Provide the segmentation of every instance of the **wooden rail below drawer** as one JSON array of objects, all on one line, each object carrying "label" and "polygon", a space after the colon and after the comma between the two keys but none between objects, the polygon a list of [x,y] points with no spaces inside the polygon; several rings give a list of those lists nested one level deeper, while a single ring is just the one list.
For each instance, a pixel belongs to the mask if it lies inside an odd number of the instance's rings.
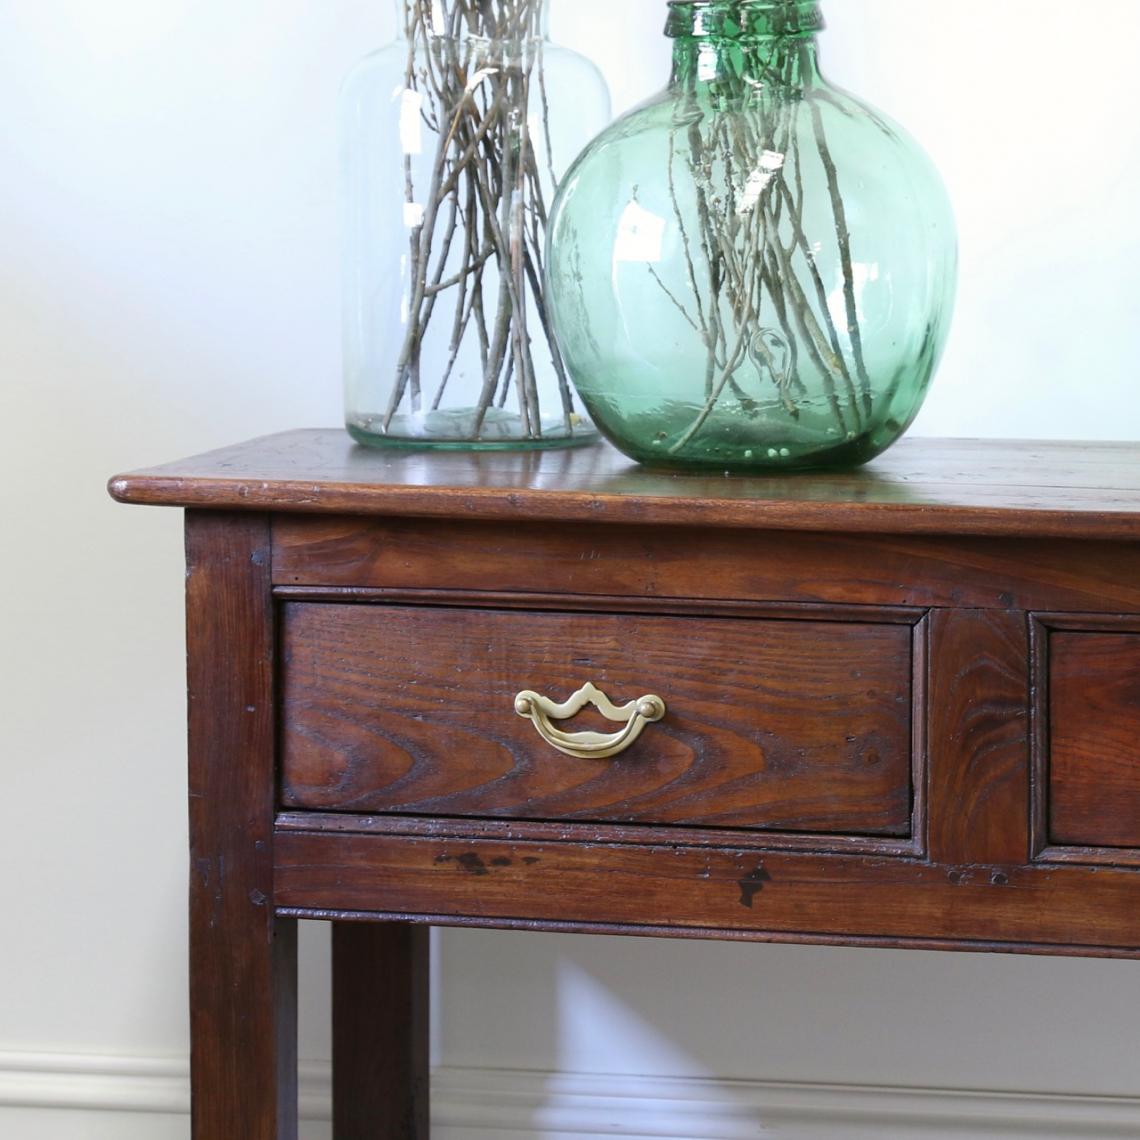
[{"label": "wooden rail below drawer", "polygon": [[698,933],[711,937],[817,941],[869,942],[887,945],[929,941],[962,949],[1040,946],[1050,953],[1140,956],[1140,871],[1134,869],[1030,866],[943,866],[912,859],[652,845],[636,846],[586,842],[544,842],[293,831],[277,829],[275,906],[283,913],[367,913],[489,927],[571,924],[637,933],[641,928],[671,934]]}]

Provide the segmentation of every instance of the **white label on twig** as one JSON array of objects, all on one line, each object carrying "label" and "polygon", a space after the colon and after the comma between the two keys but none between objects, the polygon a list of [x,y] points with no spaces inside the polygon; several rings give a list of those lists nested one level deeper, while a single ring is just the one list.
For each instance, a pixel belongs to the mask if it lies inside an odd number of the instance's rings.
[{"label": "white label on twig", "polygon": [[406,155],[418,155],[423,153],[423,144],[422,133],[423,123],[421,113],[424,98],[420,92],[410,89],[403,89],[400,93],[400,117],[399,126],[402,152]]},{"label": "white label on twig", "polygon": [[738,215],[743,216],[752,210],[785,162],[785,155],[770,151],[763,151],[754,170],[748,176],[737,210]]}]

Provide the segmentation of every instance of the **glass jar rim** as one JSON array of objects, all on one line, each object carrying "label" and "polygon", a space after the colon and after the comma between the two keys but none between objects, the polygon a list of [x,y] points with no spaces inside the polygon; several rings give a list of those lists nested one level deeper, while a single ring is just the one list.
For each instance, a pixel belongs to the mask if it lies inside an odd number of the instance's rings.
[{"label": "glass jar rim", "polygon": [[813,36],[824,28],[825,22],[818,0],[668,0],[669,15],[665,35],[675,38],[713,38],[736,39],[765,38],[801,38]]},{"label": "glass jar rim", "polygon": [[[426,19],[426,34],[433,39],[445,39],[453,36],[458,39],[483,40],[491,42],[549,38],[550,0],[525,0],[511,13],[501,11],[496,14],[502,17],[511,16],[502,29],[475,31],[463,20],[459,20],[451,31],[445,26],[442,17],[445,11],[438,0],[395,0],[398,35],[405,36],[409,33],[413,14],[419,11]],[[483,18],[495,16],[496,0],[480,5],[476,14]]]}]

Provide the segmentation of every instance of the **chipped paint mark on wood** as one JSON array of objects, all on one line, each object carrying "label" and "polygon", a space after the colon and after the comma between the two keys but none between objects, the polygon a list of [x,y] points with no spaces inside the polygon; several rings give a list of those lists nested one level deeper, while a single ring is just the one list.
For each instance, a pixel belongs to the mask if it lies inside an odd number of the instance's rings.
[{"label": "chipped paint mark on wood", "polygon": [[762,892],[767,884],[772,881],[772,877],[761,862],[753,872],[738,881],[741,892],[740,904],[748,908],[753,908],[756,895]]},{"label": "chipped paint mark on wood", "polygon": [[490,873],[488,866],[476,852],[466,852],[457,856],[442,854],[436,857],[435,864],[440,865],[454,862],[464,872],[478,876],[486,875]]}]

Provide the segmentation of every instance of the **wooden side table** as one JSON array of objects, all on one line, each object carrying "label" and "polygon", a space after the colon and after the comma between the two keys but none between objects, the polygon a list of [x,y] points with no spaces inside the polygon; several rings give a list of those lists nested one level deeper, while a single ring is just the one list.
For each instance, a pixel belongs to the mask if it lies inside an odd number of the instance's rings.
[{"label": "wooden side table", "polygon": [[424,1140],[428,1136],[426,931],[429,924],[857,945],[1140,957],[1140,447],[909,441],[862,472],[777,479],[679,476],[635,468],[608,447],[544,454],[368,453],[336,431],[293,432],[111,481],[120,501],[187,507],[191,857],[192,1066],[195,1140],[285,1140],[296,1135],[295,921],[320,918],[334,923],[334,1092],[336,1140]]}]

